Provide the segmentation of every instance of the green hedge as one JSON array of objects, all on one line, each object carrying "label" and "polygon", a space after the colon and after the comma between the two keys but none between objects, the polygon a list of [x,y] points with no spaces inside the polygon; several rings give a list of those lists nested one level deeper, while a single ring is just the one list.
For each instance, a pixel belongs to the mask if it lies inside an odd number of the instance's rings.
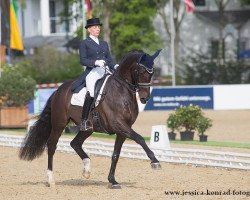
[{"label": "green hedge", "polygon": [[26,77],[22,75],[22,74],[16,67],[12,66],[5,66],[3,72],[1,73],[0,84],[0,106],[22,106],[27,105],[29,101],[33,98],[36,84],[35,80],[28,76]]}]

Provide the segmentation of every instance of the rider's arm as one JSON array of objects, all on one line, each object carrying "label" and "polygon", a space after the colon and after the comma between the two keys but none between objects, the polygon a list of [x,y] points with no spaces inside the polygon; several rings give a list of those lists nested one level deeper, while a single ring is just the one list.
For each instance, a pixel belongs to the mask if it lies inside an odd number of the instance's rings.
[{"label": "rider's arm", "polygon": [[113,62],[109,49],[108,43],[106,42],[104,42],[105,46],[105,51],[106,49],[105,53],[106,51],[105,56],[105,61],[108,67],[112,69],[113,70],[114,70],[114,66]]},{"label": "rider's arm", "polygon": [[87,55],[87,46],[85,41],[84,40],[80,42],[79,52],[80,56],[80,64],[84,66],[90,67],[94,67],[95,63],[96,60],[92,59],[89,59]]}]

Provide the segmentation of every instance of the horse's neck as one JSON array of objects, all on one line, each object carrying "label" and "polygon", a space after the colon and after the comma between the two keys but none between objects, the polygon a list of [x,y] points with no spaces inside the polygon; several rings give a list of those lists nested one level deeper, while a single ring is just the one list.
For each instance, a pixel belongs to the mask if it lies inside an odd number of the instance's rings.
[{"label": "horse's neck", "polygon": [[[122,93],[125,91],[123,90],[128,90],[126,91],[130,94],[129,98],[135,98],[135,95],[136,93],[132,84],[128,82],[128,79],[127,81],[126,76],[122,76],[123,74],[118,73],[118,71],[116,71],[116,73],[110,78],[113,79],[114,79],[114,81],[119,83],[121,86],[118,87],[123,88],[118,90],[118,91]],[[115,85],[117,84],[112,84]]]},{"label": "horse's neck", "polygon": [[128,70],[130,70],[125,68],[127,66],[123,67],[122,67],[117,70],[115,74],[115,76],[116,76],[121,79],[125,81],[130,81],[128,82],[132,83],[132,80],[131,75]]},{"label": "horse's neck", "polygon": [[120,79],[124,81],[128,84],[133,84],[131,71],[134,63],[137,62],[138,58],[140,54],[137,52],[133,52],[133,54],[131,54],[125,58],[124,59],[121,63],[117,70],[116,71],[114,75],[118,77]]}]

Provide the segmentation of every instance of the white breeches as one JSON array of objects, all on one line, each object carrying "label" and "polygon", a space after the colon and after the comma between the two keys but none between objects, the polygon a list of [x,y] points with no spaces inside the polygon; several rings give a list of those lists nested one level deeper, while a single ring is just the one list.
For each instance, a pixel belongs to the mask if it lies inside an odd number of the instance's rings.
[{"label": "white breeches", "polygon": [[100,67],[96,67],[94,68],[93,68],[87,76],[86,79],[86,85],[87,91],[91,92],[90,93],[90,96],[93,97],[94,97],[94,94],[95,84],[98,79],[102,78],[105,72],[105,69],[104,69]]}]

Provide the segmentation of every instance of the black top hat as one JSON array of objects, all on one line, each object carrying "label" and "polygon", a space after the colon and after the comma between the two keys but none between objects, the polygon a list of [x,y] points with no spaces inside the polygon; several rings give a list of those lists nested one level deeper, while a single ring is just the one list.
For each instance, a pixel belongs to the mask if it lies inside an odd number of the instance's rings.
[{"label": "black top hat", "polygon": [[99,25],[102,26],[102,23],[100,23],[99,18],[91,18],[93,19],[89,19],[88,18],[87,23],[85,27],[86,30],[88,28],[95,25]]}]

